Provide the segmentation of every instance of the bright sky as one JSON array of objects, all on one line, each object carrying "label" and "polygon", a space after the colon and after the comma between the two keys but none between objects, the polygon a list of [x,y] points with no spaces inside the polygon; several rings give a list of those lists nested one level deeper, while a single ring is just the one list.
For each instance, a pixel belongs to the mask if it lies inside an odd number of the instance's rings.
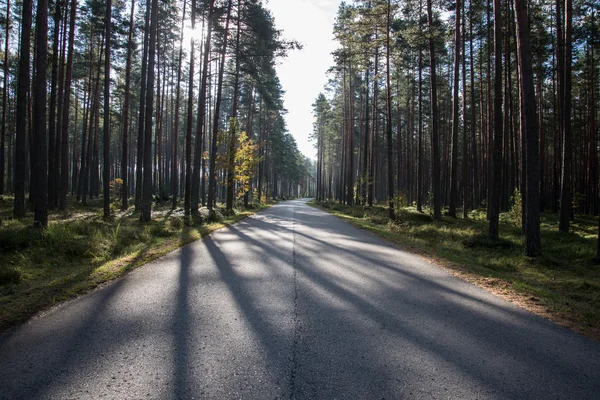
[{"label": "bright sky", "polygon": [[309,136],[312,132],[313,117],[312,112],[312,105],[318,94],[322,91],[327,81],[326,71],[333,63],[331,52],[335,50],[337,45],[333,40],[333,24],[341,0],[268,0],[265,6],[272,11],[277,28],[283,30],[284,37],[288,39],[295,39],[304,46],[302,50],[294,51],[276,67],[282,86],[285,91],[284,104],[288,111],[286,117],[287,127],[295,138],[302,153],[311,158],[316,158],[316,151],[313,145],[309,140]]}]

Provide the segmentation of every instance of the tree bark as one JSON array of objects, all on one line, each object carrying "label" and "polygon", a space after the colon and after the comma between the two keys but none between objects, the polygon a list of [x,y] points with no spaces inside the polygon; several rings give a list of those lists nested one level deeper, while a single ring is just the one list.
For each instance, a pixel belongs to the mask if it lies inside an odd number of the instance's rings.
[{"label": "tree bark", "polygon": [[539,134],[537,117],[533,71],[531,57],[531,50],[529,28],[529,19],[525,0],[514,0],[515,15],[518,39],[517,43],[519,59],[521,90],[523,94],[524,117],[526,140],[526,163],[527,167],[526,178],[526,187],[527,191],[525,199],[526,205],[525,246],[525,255],[534,257],[541,254],[539,195]]},{"label": "tree bark", "polygon": [[5,179],[5,149],[6,133],[8,101],[7,95],[8,87],[8,80],[9,68],[8,63],[10,28],[10,17],[11,11],[10,4],[10,0],[7,0],[6,26],[5,35],[4,61],[3,62],[3,94],[2,122],[0,141],[0,195],[4,195]]},{"label": "tree bark", "polygon": [[[393,200],[394,195],[393,162],[392,125],[392,116],[390,70],[390,34],[391,4],[391,0],[388,0],[387,5],[387,18],[386,41],[386,71],[387,101],[387,146],[388,186],[388,216],[390,220],[394,220],[395,216]],[[401,140],[399,136],[397,140]]]},{"label": "tree bark", "polygon": [[213,210],[216,203],[216,168],[217,142],[217,137],[219,125],[220,109],[222,93],[222,87],[227,47],[232,0],[228,0],[228,5],[222,52],[217,86],[217,93],[213,118],[213,126],[209,171],[209,182],[208,205],[209,210]]},{"label": "tree bark", "polygon": [[430,79],[431,83],[431,119],[432,169],[431,174],[433,194],[433,215],[434,221],[441,221],[440,179],[439,137],[438,126],[437,82],[436,69],[435,42],[433,32],[434,26],[433,21],[432,0],[427,0],[428,28],[430,59],[430,63],[431,75]]},{"label": "tree bark", "polygon": [[67,61],[65,82],[64,95],[64,104],[62,108],[62,120],[62,132],[56,132],[62,135],[61,143],[62,147],[61,172],[59,190],[59,206],[60,210],[67,210],[66,198],[68,190],[69,172],[69,127],[70,105],[70,95],[72,82],[73,70],[74,44],[77,0],[71,0],[70,19],[68,45]]},{"label": "tree bark", "polygon": [[148,222],[151,220],[152,200],[152,127],[154,99],[155,69],[156,43],[156,39],[158,19],[158,0],[151,0],[150,27],[148,45],[148,68],[147,75],[146,104],[144,127],[144,156],[143,163],[144,167],[143,174],[143,182],[141,208],[141,222]]},{"label": "tree bark", "polygon": [[206,96],[208,73],[212,36],[214,5],[214,0],[210,0],[207,22],[207,35],[205,41],[205,45],[203,57],[203,68],[202,73],[199,103],[198,107],[197,130],[194,157],[194,165],[191,188],[191,213],[197,216],[198,212],[200,193],[200,175],[203,174],[203,168],[201,168],[202,160],[202,148],[204,137],[202,133],[205,124],[206,106]]},{"label": "tree bark", "polygon": [[562,166],[561,190],[559,224],[559,232],[568,233],[572,211],[571,176],[572,164],[572,134],[571,111],[572,101],[571,97],[572,81],[572,0],[565,0],[565,27],[564,50],[564,76],[563,80],[564,84],[564,94],[562,118],[563,143]]},{"label": "tree bark", "polygon": [[460,70],[461,26],[461,5],[460,0],[456,0],[455,26],[454,61],[453,90],[453,101],[452,105],[453,109],[452,130],[451,168],[451,179],[449,209],[449,216],[456,218],[456,208],[458,191],[457,190],[458,153],[459,119],[459,74]]},{"label": "tree bark", "polygon": [[23,0],[22,7],[21,30],[21,41],[17,88],[16,123],[15,153],[13,170],[14,176],[14,205],[13,212],[14,216],[19,218],[25,216],[25,192],[26,162],[27,158],[26,153],[27,125],[28,101],[28,93],[30,82],[30,58],[31,36],[32,14],[32,0]]},{"label": "tree bark", "polygon": [[129,132],[129,120],[130,98],[131,74],[131,63],[133,47],[133,28],[135,5],[135,0],[132,0],[129,24],[126,65],[125,80],[125,87],[123,113],[123,132],[122,141],[121,174],[121,178],[123,182],[122,186],[121,201],[121,210],[125,211],[128,207],[129,184],[128,173]]},{"label": "tree bark", "polygon": [[35,190],[34,211],[34,222],[40,224],[43,228],[47,227],[48,221],[48,192],[44,189],[48,185],[47,162],[47,137],[46,116],[47,106],[46,102],[47,98],[46,75],[47,68],[48,48],[47,26],[48,20],[48,4],[47,0],[38,0],[36,15],[36,68],[35,83],[33,97],[34,102],[33,105],[34,117],[33,121],[34,145],[32,149],[32,157],[34,157],[35,179],[34,185],[40,190]]},{"label": "tree bark", "polygon": [[491,183],[490,181],[491,189],[489,216],[489,238],[493,240],[498,240],[500,201],[502,161],[502,139],[503,127],[502,104],[502,20],[500,0],[494,0],[494,44],[495,54],[494,67],[495,71],[494,76],[494,130],[492,160]]}]

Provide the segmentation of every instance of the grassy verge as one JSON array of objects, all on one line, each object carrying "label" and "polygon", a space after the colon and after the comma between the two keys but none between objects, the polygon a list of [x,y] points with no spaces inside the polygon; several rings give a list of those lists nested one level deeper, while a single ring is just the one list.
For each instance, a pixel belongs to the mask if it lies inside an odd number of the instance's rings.
[{"label": "grassy verge", "polygon": [[558,233],[558,216],[551,214],[542,214],[542,237],[543,255],[537,258],[524,257],[523,239],[520,229],[511,222],[519,219],[509,213],[501,215],[500,242],[489,241],[486,236],[487,226],[484,210],[476,210],[469,213],[469,219],[443,217],[441,222],[435,224],[428,214],[418,212],[413,206],[400,209],[397,220],[391,223],[387,217],[387,209],[382,206],[365,207],[359,206],[352,207],[330,202],[309,203],[344,219],[356,226],[373,232],[402,247],[430,258],[455,274],[514,302],[521,306],[600,342],[600,267],[592,262],[595,255],[597,234],[597,219],[592,217],[576,216],[569,234]]},{"label": "grassy verge", "polygon": [[[32,227],[30,215],[24,219],[11,219],[12,198],[0,198],[0,334],[9,328],[28,319],[36,313],[53,305],[91,290],[103,283],[114,279],[181,246],[196,240],[213,231],[241,220],[267,207],[263,205],[255,205],[251,210],[235,211],[234,215],[224,216],[220,215],[213,221],[193,221],[184,217],[182,209],[172,210],[158,207],[153,210],[153,221],[148,224],[139,223],[139,215],[131,209],[125,212],[117,212],[111,220],[105,221],[102,217],[102,206],[100,201],[92,201],[87,207],[71,204],[68,213],[51,213],[48,230],[41,231]],[[204,216],[208,216],[207,210],[201,210]]]}]

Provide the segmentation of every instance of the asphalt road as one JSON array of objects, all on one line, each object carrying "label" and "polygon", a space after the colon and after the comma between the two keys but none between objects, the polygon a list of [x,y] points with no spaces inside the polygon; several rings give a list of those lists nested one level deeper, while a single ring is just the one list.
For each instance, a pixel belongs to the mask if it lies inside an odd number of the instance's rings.
[{"label": "asphalt road", "polygon": [[91,398],[124,399],[492,399],[600,399],[600,345],[529,313],[459,279],[420,258],[390,246],[383,241],[299,200],[282,203],[170,254],[90,294],[61,305],[0,338],[0,399],[68,399]]}]

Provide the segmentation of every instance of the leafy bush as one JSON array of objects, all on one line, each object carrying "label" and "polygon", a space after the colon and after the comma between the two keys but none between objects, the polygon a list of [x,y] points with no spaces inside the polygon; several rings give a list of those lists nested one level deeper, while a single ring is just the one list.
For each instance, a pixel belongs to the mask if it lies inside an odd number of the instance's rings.
[{"label": "leafy bush", "polygon": [[511,223],[517,227],[522,227],[522,197],[519,189],[515,188],[515,190],[511,198],[511,207],[508,213],[508,216]]}]

